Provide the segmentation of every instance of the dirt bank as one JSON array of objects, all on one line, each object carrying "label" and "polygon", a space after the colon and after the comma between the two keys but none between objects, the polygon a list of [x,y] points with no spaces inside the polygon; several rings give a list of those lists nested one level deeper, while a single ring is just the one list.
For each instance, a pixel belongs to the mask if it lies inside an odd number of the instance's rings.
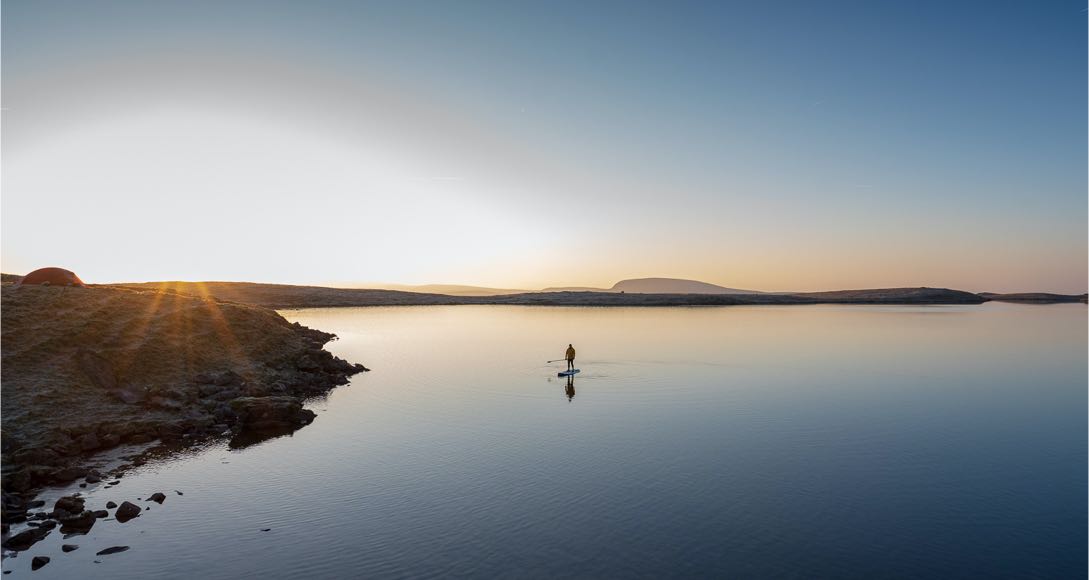
[{"label": "dirt bank", "polygon": [[302,399],[347,382],[350,375],[366,369],[332,356],[321,347],[335,336],[291,323],[272,310],[168,292],[111,288],[2,286],[2,465],[5,523],[19,520],[19,498],[44,484],[68,482],[86,476],[85,461],[90,454],[122,444],[160,442],[182,444],[215,434],[252,439],[255,433],[291,430],[311,422],[314,414],[302,408]]}]

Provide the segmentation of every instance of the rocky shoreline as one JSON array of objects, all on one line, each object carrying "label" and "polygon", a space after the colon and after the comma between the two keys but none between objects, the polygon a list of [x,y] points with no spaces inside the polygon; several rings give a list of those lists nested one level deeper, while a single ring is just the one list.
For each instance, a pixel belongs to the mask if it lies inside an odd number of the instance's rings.
[{"label": "rocky shoreline", "polygon": [[[32,513],[35,493],[43,487],[79,483],[83,487],[114,479],[158,454],[212,439],[228,438],[236,446],[291,432],[314,421],[315,414],[304,407],[305,400],[347,383],[352,375],[369,369],[335,357],[322,347],[336,336],[288,322],[278,314],[265,308],[220,303],[213,299],[116,289],[25,287],[3,286],[3,378],[2,495],[0,517],[6,550],[22,550],[57,526],[74,530],[110,513],[62,508]],[[92,459],[100,452],[121,446],[135,446],[127,462],[103,473],[92,469]]]}]

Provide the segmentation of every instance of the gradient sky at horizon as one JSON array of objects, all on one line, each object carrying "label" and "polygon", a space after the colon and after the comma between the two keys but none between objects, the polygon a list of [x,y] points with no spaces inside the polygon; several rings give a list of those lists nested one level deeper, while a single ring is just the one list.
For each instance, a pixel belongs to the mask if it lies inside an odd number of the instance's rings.
[{"label": "gradient sky at horizon", "polygon": [[319,283],[454,283],[523,288],[565,285],[609,286],[623,277],[672,276],[760,290],[808,290],[926,285],[981,291],[1085,292],[1087,275],[1086,14],[1084,2],[379,2],[317,1],[73,2],[5,0],[2,7],[2,268],[19,274],[47,264],[68,267],[90,282],[179,279]]}]

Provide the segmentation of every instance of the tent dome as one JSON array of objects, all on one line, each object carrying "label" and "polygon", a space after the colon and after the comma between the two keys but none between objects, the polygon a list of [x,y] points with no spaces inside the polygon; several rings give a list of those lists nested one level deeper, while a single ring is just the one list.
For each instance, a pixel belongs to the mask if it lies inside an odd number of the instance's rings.
[{"label": "tent dome", "polygon": [[82,280],[73,272],[65,269],[54,267],[47,267],[32,271],[21,279],[18,285],[30,284],[64,286],[77,286],[81,287],[85,286]]}]

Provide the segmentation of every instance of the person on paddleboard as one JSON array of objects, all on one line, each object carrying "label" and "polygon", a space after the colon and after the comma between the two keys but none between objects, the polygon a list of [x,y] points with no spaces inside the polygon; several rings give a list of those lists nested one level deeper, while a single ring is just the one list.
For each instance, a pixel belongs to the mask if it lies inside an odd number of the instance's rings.
[{"label": "person on paddleboard", "polygon": [[572,345],[570,343],[566,351],[565,356],[567,363],[567,368],[569,371],[574,369],[574,364],[576,352]]}]

